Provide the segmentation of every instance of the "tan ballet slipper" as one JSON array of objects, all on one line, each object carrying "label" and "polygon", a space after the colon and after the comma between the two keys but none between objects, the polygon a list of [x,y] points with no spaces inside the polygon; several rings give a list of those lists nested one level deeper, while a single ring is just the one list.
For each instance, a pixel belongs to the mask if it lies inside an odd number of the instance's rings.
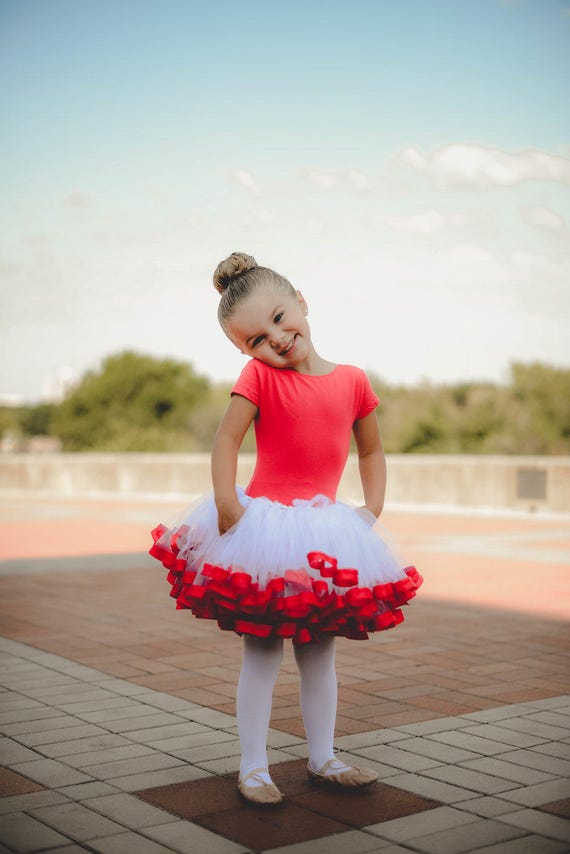
[{"label": "tan ballet slipper", "polygon": [[[362,788],[370,785],[378,780],[378,774],[370,769],[360,768],[351,766],[334,772],[334,762],[343,767],[346,764],[340,760],[333,758],[324,764],[320,770],[316,771],[308,765],[307,766],[309,776],[319,782],[328,785],[350,788]],[[330,769],[330,774],[326,772]]]},{"label": "tan ballet slipper", "polygon": [[[257,768],[250,772],[244,777],[239,777],[237,784],[238,790],[242,797],[254,804],[266,806],[274,806],[280,804],[283,800],[284,796],[274,783],[268,783],[259,776],[261,772],[268,772],[268,768]],[[256,786],[248,786],[247,781],[251,779],[261,784]]]}]

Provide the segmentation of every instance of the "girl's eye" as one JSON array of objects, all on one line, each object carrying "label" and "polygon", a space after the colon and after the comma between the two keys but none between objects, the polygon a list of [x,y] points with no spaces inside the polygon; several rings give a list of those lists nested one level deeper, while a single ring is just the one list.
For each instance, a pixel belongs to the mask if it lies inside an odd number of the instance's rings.
[{"label": "girl's eye", "polygon": [[252,344],[252,347],[257,347],[263,340],[263,336],[259,336],[255,338]]},{"label": "girl's eye", "polygon": [[282,311],[275,316],[274,321],[275,323],[279,323],[282,320],[283,316],[284,313]]}]

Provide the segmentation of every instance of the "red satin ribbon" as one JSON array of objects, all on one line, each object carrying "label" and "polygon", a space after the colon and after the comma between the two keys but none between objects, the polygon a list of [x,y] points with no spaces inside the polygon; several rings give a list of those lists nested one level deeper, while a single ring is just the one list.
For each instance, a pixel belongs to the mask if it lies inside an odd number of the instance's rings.
[{"label": "red satin ribbon", "polygon": [[311,552],[307,554],[307,560],[312,569],[317,569],[323,578],[331,578],[334,584],[341,587],[350,587],[358,584],[358,570],[349,568],[338,569],[338,563],[336,559],[321,552]]},{"label": "red satin ribbon", "polygon": [[[168,569],[168,580],[178,609],[189,609],[199,618],[216,620],[222,629],[263,637],[292,637],[294,644],[304,644],[328,635],[339,635],[354,639],[366,639],[370,631],[384,630],[399,624],[404,618],[400,607],[412,598],[423,581],[416,568],[411,566],[404,569],[405,577],[395,582],[377,585],[372,588],[358,587],[358,570],[350,568],[338,568],[337,559],[322,552],[310,552],[307,556],[309,566],[320,574],[321,579],[313,579],[304,568],[287,571],[284,576],[270,579],[262,591],[250,574],[210,564],[203,565],[197,584],[198,573],[185,558],[180,557],[180,544],[188,533],[180,528],[173,533],[161,524],[152,533],[154,543],[149,552]],[[347,588],[342,595],[331,587],[331,580],[334,587]]]}]

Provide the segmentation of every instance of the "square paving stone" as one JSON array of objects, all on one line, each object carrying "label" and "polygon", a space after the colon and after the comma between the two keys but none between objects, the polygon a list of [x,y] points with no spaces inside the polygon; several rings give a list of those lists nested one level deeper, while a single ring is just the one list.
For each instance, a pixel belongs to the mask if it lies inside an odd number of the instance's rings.
[{"label": "square paving stone", "polygon": [[91,809],[130,828],[137,829],[175,820],[174,816],[170,813],[144,802],[132,795],[125,793],[118,793],[103,796],[90,798],[82,801],[82,805]]},{"label": "square paving stone", "polygon": [[185,764],[173,768],[171,767],[161,770],[156,770],[112,778],[112,785],[123,791],[130,792],[134,792],[145,789],[152,786],[156,787],[162,785],[173,784],[184,781],[203,779],[211,776],[209,773],[200,768]]},{"label": "square paving stone", "polygon": [[381,782],[364,789],[344,790],[319,788],[311,793],[299,795],[292,798],[295,803],[304,808],[338,820],[351,826],[358,828],[414,814],[443,806],[439,803]]},{"label": "square paving stone", "polygon": [[70,842],[69,838],[64,836],[32,817],[21,813],[17,813],[0,817],[0,839],[11,849],[18,852],[28,852],[65,845]]},{"label": "square paving stone", "polygon": [[30,721],[48,719],[56,717],[61,717],[61,713],[49,707],[43,705],[23,710],[15,708],[0,712],[0,723],[5,729],[5,725],[20,724],[25,721],[32,722]]},{"label": "square paving stone", "polygon": [[[144,837],[137,833],[129,831],[112,836],[108,836],[97,840],[89,840],[89,847],[100,854],[172,854],[173,848],[167,848],[160,844]],[[66,848],[61,854],[67,854]],[[86,849],[82,848],[83,853]]]},{"label": "square paving stone", "polygon": [[390,784],[398,788],[424,796],[431,799],[436,799],[442,803],[449,804],[459,803],[476,797],[475,793],[467,789],[423,776],[411,774],[401,774],[390,778]]},{"label": "square paving stone", "polygon": [[118,833],[124,828],[115,822],[77,803],[70,802],[65,804],[35,809],[30,813],[35,817],[54,829],[77,841],[85,840]]},{"label": "square paving stone", "polygon": [[138,744],[129,744],[118,747],[102,748],[96,750],[83,752],[78,754],[68,755],[59,758],[70,766],[81,769],[88,766],[95,768],[97,765],[147,756],[155,753],[152,749]]},{"label": "square paving stone", "polygon": [[45,790],[42,785],[6,768],[0,768],[0,797],[4,797],[30,793]]},{"label": "square paving stone", "polygon": [[427,769],[423,775],[440,781],[468,789],[481,794],[492,795],[508,791],[518,787],[515,782],[476,771],[460,766],[440,766],[433,769]]},{"label": "square paving stone", "polygon": [[558,841],[532,834],[516,838],[509,841],[477,849],[477,854],[568,854],[568,847]]},{"label": "square paving stone", "polygon": [[[382,840],[367,833],[354,830],[350,830],[343,833],[293,845],[271,849],[271,854],[381,854],[398,854],[387,840]],[[400,849],[403,854],[410,854],[409,850]]]},{"label": "square paving stone", "polygon": [[70,716],[64,715],[54,710],[50,710],[50,714],[39,717],[39,713],[32,718],[22,717],[20,712],[17,722],[11,723],[3,726],[4,733],[9,736],[18,736],[46,731],[58,730],[65,726],[76,725],[80,725],[80,722]]},{"label": "square paving stone", "polygon": [[58,791],[60,794],[71,800],[81,802],[88,798],[93,798],[106,795],[119,793],[120,790],[105,782],[99,781],[93,781],[69,786],[61,787]]},{"label": "square paving stone", "polygon": [[0,763],[4,766],[9,766],[27,761],[31,761],[40,758],[37,752],[26,747],[16,741],[9,738],[0,738]]},{"label": "square paving stone", "polygon": [[537,809],[565,818],[570,818],[570,798],[557,801],[537,807]]},{"label": "square paving stone", "polygon": [[129,740],[121,736],[114,734],[105,734],[74,740],[56,743],[48,745],[42,745],[40,749],[41,753],[50,758],[70,757],[70,756],[94,750],[126,746],[132,744]]},{"label": "square paving stone", "polygon": [[7,815],[13,813],[28,812],[34,808],[56,804],[64,803],[68,801],[67,797],[60,793],[45,789],[37,792],[0,798],[0,815]]},{"label": "square paving stone", "polygon": [[513,812],[520,808],[520,805],[505,801],[498,797],[488,796],[483,796],[458,803],[458,808],[463,811],[471,813],[484,818],[490,818],[499,817],[509,812]]},{"label": "square paving stone", "polygon": [[232,841],[195,824],[182,820],[178,820],[171,823],[145,828],[145,835],[168,847],[169,850],[184,854],[249,854],[246,849]]},{"label": "square paving stone", "polygon": [[514,802],[527,807],[535,807],[540,806],[545,803],[549,803],[570,797],[570,780],[563,779],[559,779],[519,788],[512,791],[506,792],[501,795],[503,799]]},{"label": "square paving stone", "polygon": [[149,754],[128,759],[104,762],[82,767],[85,772],[101,780],[111,780],[115,777],[119,777],[180,766],[184,764],[182,760],[153,751]]},{"label": "square paving stone", "polygon": [[256,851],[262,851],[281,846],[293,844],[341,833],[350,829],[347,825],[289,802],[277,808],[265,809],[241,806],[237,809],[201,817],[196,823],[213,832]]},{"label": "square paving stone", "polygon": [[440,743],[428,738],[415,737],[398,742],[397,747],[403,750],[412,752],[428,758],[437,760],[441,763],[453,764],[479,758],[479,754],[449,745]]},{"label": "square paving stone", "polygon": [[427,757],[414,753],[399,749],[390,745],[380,745],[351,750],[354,754],[382,763],[403,771],[417,772],[436,767],[440,764],[442,760]]},{"label": "square paving stone", "polygon": [[501,758],[493,757],[486,757],[462,763],[460,767],[473,770],[512,781],[521,785],[531,785],[554,779],[555,775],[505,761]]},{"label": "square paving stone", "polygon": [[190,781],[135,792],[138,797],[247,847],[262,850],[300,843],[440,807],[442,803],[380,783],[363,790],[323,789],[308,778],[305,760],[294,760],[272,766],[271,771],[274,781],[287,798],[278,808],[258,808],[245,802],[238,794],[236,786],[237,775],[233,773],[197,781]]},{"label": "square paving stone", "polygon": [[465,825],[426,835],[412,841],[426,854],[467,854],[485,846],[496,844],[523,836],[525,832],[515,827],[509,827],[497,821],[489,820],[478,820]]},{"label": "square paving stone", "polygon": [[235,809],[243,804],[236,787],[237,774],[220,777],[211,777],[200,780],[190,780],[163,786],[146,789],[133,793],[139,798],[169,811],[174,814],[192,821],[204,815]]},{"label": "square paving stone", "polygon": [[54,788],[77,784],[90,781],[92,778],[86,774],[70,768],[66,765],[50,759],[41,759],[35,761],[27,762],[14,766],[13,770],[17,771],[42,784],[47,787]]},{"label": "square paving stone", "polygon": [[518,828],[538,834],[559,840],[566,843],[570,843],[570,821],[563,818],[533,809],[522,809],[522,810],[500,817],[502,822],[513,825]]},{"label": "square paving stone", "polygon": [[404,843],[415,838],[421,838],[429,834],[468,824],[477,820],[476,816],[471,815],[459,810],[445,806],[436,809],[414,815],[410,815],[369,826],[366,828],[368,832],[376,834],[381,837],[396,842]]},{"label": "square paving stone", "polygon": [[[214,776],[195,781],[186,781],[174,784],[147,789],[134,793],[139,797],[183,817],[191,820],[209,814],[237,808],[245,805],[237,790],[237,773],[230,773],[223,776]],[[289,797],[312,792],[314,788],[306,773],[306,760],[296,760],[276,765],[271,768],[272,777],[279,789]]]}]

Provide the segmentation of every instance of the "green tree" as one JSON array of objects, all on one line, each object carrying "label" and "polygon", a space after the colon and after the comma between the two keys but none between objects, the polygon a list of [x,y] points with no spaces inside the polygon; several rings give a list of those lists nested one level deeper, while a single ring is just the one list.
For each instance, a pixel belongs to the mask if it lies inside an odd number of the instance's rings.
[{"label": "green tree", "polygon": [[[107,358],[99,371],[89,372],[62,405],[46,404],[18,408],[0,407],[0,431],[17,437],[50,434],[61,438],[64,450],[133,451],[209,451],[220,420],[229,400],[231,383],[211,383],[196,374],[189,364],[127,352]],[[378,416],[384,447],[388,453],[486,453],[509,454],[570,454],[570,371],[538,363],[513,363],[509,381],[503,385],[481,382],[463,382],[440,386],[425,381],[413,387],[390,384],[375,374],[369,375],[379,398]],[[254,434],[250,428],[241,447],[244,452],[254,450]]]},{"label": "green tree", "polygon": [[196,374],[190,365],[170,359],[159,359],[128,351],[107,358],[98,372],[88,372],[67,399],[57,408],[52,420],[52,432],[62,440],[64,450],[163,451],[194,450],[195,445],[190,428],[192,412],[207,398],[210,382]]},{"label": "green tree", "polygon": [[570,370],[554,367],[538,362],[526,364],[516,362],[511,365],[511,384],[513,397],[518,402],[522,417],[513,426],[522,453],[570,453]]},{"label": "green tree", "polygon": [[26,436],[43,436],[50,435],[51,431],[51,425],[56,407],[55,404],[43,403],[33,406],[31,406],[23,410],[20,416],[19,421],[22,433]]},{"label": "green tree", "polygon": [[448,385],[435,385],[426,382],[414,387],[392,386],[373,374],[370,379],[380,399],[378,414],[385,451],[392,453],[486,453],[509,454],[568,454],[570,450],[570,370],[558,368],[539,363],[528,364],[514,363],[511,367],[511,380],[505,385],[481,382],[465,382]]},{"label": "green tree", "polygon": [[0,436],[7,434],[12,434],[19,435],[21,432],[21,420],[27,411],[26,407],[22,406],[14,407],[10,406],[0,405]]}]

